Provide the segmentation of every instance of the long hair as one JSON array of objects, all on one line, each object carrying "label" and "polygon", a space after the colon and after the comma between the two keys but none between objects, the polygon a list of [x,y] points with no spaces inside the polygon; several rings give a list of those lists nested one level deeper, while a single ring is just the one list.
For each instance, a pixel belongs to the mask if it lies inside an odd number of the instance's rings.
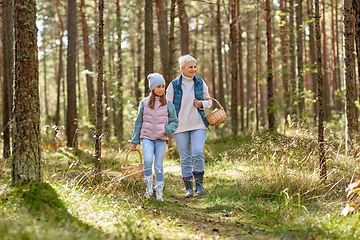
[{"label": "long hair", "polygon": [[[154,90],[152,90],[149,96],[148,105],[151,109],[154,109],[155,107],[156,93],[155,95]],[[160,106],[163,106],[167,104],[167,101],[165,93],[164,94],[160,96],[160,104],[161,102]]]}]

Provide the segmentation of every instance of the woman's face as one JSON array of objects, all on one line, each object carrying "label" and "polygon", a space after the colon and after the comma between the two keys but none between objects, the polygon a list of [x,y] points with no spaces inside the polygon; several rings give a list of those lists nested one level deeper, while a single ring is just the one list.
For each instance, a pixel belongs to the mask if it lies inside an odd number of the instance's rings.
[{"label": "woman's face", "polygon": [[195,76],[196,74],[197,69],[196,62],[194,61],[189,61],[185,66],[181,67],[182,72],[184,76],[188,77],[192,77],[191,78]]},{"label": "woman's face", "polygon": [[161,84],[154,88],[154,91],[155,95],[160,96],[162,96],[165,92],[165,85]]}]

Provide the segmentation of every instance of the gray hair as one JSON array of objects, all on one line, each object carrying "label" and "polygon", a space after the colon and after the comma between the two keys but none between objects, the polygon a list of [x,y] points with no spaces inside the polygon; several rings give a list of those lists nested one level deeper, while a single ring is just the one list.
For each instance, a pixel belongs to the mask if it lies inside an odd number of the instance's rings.
[{"label": "gray hair", "polygon": [[192,61],[197,62],[197,60],[195,58],[188,54],[189,55],[180,56],[179,61],[179,63],[180,67],[184,67],[188,62]]}]

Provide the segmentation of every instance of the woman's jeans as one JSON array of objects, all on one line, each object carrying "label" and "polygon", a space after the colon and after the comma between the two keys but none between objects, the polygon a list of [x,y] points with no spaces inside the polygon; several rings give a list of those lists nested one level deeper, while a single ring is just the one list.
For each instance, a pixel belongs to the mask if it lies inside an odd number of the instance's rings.
[{"label": "woman's jeans", "polygon": [[156,181],[160,182],[164,181],[163,161],[165,153],[167,142],[163,140],[156,140],[142,139],[142,144],[144,160],[144,173],[145,177],[150,176],[152,176],[152,169],[153,161],[154,159],[154,163],[155,179]]},{"label": "woman's jeans", "polygon": [[193,172],[203,172],[205,164],[204,157],[204,147],[206,136],[206,129],[200,129],[196,130],[188,131],[174,134],[173,136],[176,142],[179,151],[180,159],[180,164],[182,173],[182,177],[192,177]]}]

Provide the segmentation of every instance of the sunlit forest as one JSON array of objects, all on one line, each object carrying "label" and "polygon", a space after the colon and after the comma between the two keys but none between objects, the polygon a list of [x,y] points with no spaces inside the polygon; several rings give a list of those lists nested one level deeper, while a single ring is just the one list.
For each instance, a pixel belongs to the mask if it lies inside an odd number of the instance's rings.
[{"label": "sunlit forest", "polygon": [[[194,0],[124,0],[2,0],[1,5],[0,74],[1,81],[0,104],[2,134],[0,163],[0,239],[204,239],[359,239],[359,144],[360,0],[277,0]],[[142,174],[130,177],[124,171],[128,163],[143,169],[142,145],[134,152],[131,140],[142,99],[150,94],[148,74],[161,73],[167,86],[181,75],[179,58],[188,54],[196,59],[196,76],[204,80],[212,99],[212,108],[205,110],[205,116],[224,108],[227,118],[218,125],[207,128],[203,154],[205,169],[201,174],[202,193],[188,197],[188,186],[182,173],[180,152],[172,136],[167,141],[163,162],[164,178],[161,188],[161,199],[147,194],[149,185]],[[195,186],[199,186],[193,171]]]}]

